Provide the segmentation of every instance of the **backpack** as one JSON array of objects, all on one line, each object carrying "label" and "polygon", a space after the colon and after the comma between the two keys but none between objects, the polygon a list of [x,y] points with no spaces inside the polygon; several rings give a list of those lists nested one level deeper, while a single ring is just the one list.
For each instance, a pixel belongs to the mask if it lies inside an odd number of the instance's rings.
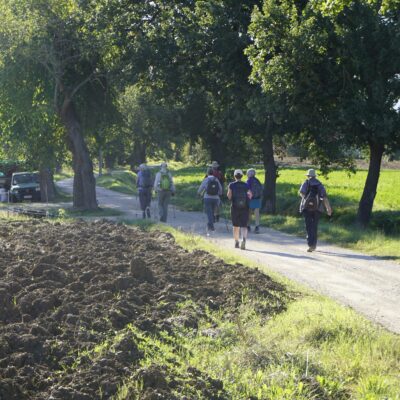
[{"label": "backpack", "polygon": [[248,198],[247,194],[248,188],[246,184],[242,182],[238,182],[233,185],[232,190],[232,203],[235,208],[241,208],[239,209],[246,208],[248,205]]},{"label": "backpack", "polygon": [[260,182],[257,178],[254,178],[252,188],[251,187],[252,195],[253,195],[252,198],[254,199],[258,199],[262,197],[263,188],[261,183]]},{"label": "backpack", "polygon": [[217,178],[214,177],[213,179],[208,179],[208,182],[206,188],[206,194],[214,196],[219,194],[219,187]]},{"label": "backpack", "polygon": [[171,182],[170,177],[168,173],[161,173],[160,182],[160,189],[163,190],[170,190],[171,188]]},{"label": "backpack", "polygon": [[146,169],[142,171],[141,176],[141,187],[146,188],[152,187],[153,183],[153,182],[150,170],[148,169]]},{"label": "backpack", "polygon": [[318,211],[319,209],[320,202],[319,191],[319,185],[310,185],[307,191],[307,193],[304,199],[302,210],[314,211]]}]

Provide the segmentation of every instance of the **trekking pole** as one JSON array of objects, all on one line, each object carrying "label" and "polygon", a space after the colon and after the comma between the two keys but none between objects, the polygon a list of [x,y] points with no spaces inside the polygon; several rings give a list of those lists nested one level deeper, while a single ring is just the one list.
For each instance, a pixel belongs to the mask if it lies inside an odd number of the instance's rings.
[{"label": "trekking pole", "polygon": [[227,207],[225,207],[225,203],[221,200],[221,204],[223,213],[223,217],[225,221],[225,224],[227,232],[229,232],[229,229],[227,215]]}]

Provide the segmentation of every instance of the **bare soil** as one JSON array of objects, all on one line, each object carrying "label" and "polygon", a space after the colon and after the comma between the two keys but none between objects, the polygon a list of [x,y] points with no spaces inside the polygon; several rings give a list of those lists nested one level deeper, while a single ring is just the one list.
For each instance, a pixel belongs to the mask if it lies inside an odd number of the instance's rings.
[{"label": "bare soil", "polygon": [[[18,222],[0,222],[0,400],[48,399],[81,400],[112,398],[127,378],[140,378],[143,382],[143,399],[174,399],[182,381],[202,391],[204,398],[225,399],[222,383],[193,368],[187,368],[184,376],[171,376],[163,366],[140,367],[140,361],[144,356],[139,348],[140,337],[125,327],[131,324],[144,333],[157,335],[162,331],[172,332],[176,324],[195,329],[200,319],[205,317],[205,308],[224,309],[227,318],[234,318],[244,290],[250,298],[263,299],[259,303],[260,311],[267,317],[285,309],[285,301],[288,297],[284,288],[256,269],[252,270],[240,265],[227,265],[222,260],[202,251],[189,252],[175,244],[172,235],[159,232],[149,232],[105,221],[91,222],[78,221],[70,224],[62,224],[34,220]],[[120,336],[114,347],[103,352],[101,357],[91,357],[97,347],[120,332]],[[179,304],[190,299],[197,305],[196,311],[189,314],[182,312]],[[131,392],[127,398],[136,398],[137,393]]]}]

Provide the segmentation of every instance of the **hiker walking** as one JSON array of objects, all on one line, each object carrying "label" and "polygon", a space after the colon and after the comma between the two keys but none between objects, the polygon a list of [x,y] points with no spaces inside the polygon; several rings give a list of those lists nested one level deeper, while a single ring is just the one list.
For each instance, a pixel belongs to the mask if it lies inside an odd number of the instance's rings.
[{"label": "hiker walking", "polygon": [[231,203],[231,216],[233,228],[233,234],[235,242],[235,248],[239,248],[240,232],[242,236],[242,240],[240,247],[243,251],[246,247],[247,229],[249,218],[249,202],[251,198],[251,192],[247,184],[241,181],[243,174],[242,170],[236,169],[234,172],[235,181],[229,184],[228,189],[227,196]]},{"label": "hiker walking", "polygon": [[[220,165],[217,161],[212,161],[212,163],[208,166],[210,167],[212,171],[212,175],[216,178],[217,178],[222,188],[222,192],[223,192],[224,182],[225,184],[225,178],[223,172],[219,169]],[[220,217],[220,208],[222,205],[222,194],[220,196],[220,200],[217,206],[214,210],[214,222],[218,222]],[[207,174],[205,178],[207,178]]]},{"label": "hiker walking", "polygon": [[150,207],[152,195],[153,181],[150,169],[147,165],[143,163],[139,167],[139,171],[137,175],[137,180],[136,184],[138,189],[140,206],[142,213],[143,218],[151,218]]},{"label": "hiker walking", "polygon": [[168,207],[170,200],[171,196],[175,196],[175,188],[172,177],[168,169],[167,162],[162,162],[160,170],[156,175],[154,183],[154,189],[158,196],[158,203],[160,222],[167,222],[168,211]]},{"label": "hiker walking", "polygon": [[302,198],[299,211],[304,216],[307,235],[308,252],[316,251],[317,241],[318,224],[320,215],[325,209],[328,215],[332,216],[332,209],[328,200],[325,188],[321,182],[316,177],[316,173],[314,169],[309,169],[306,174],[307,180],[300,186],[299,194]]},{"label": "hiker walking", "polygon": [[255,227],[254,231],[257,235],[259,233],[261,201],[263,189],[261,182],[255,177],[256,173],[255,169],[252,168],[247,170],[247,184],[252,194],[252,197],[249,203],[250,214],[249,217],[248,232],[252,231],[251,230],[251,214],[255,213],[254,214],[255,222]]},{"label": "hiker walking", "polygon": [[218,207],[220,202],[220,197],[222,194],[222,187],[220,181],[214,176],[212,168],[208,168],[206,177],[201,184],[197,192],[199,196],[203,196],[204,206],[204,210],[206,214],[208,219],[207,228],[208,231],[214,231],[214,221],[215,211]]}]

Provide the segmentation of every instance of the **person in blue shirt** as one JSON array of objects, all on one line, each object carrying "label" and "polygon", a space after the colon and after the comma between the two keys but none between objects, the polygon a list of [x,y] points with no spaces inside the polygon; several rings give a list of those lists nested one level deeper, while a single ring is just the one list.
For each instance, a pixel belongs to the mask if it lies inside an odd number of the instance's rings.
[{"label": "person in blue shirt", "polygon": [[222,187],[220,182],[218,178],[214,176],[214,172],[212,168],[207,169],[207,176],[202,182],[197,192],[199,196],[203,196],[204,206],[204,210],[207,216],[208,220],[207,227],[207,231],[215,231],[214,224],[215,217],[214,219],[215,212],[218,208],[220,203],[220,197],[222,194]]},{"label": "person in blue shirt", "polygon": [[235,248],[239,248],[239,244],[240,232],[242,235],[242,240],[240,248],[245,251],[248,229],[247,229],[249,218],[249,202],[251,198],[251,192],[247,184],[242,181],[243,173],[241,169],[236,169],[234,172],[235,181],[230,183],[228,187],[227,197],[231,202],[231,216],[233,228],[233,234],[235,242]]},{"label": "person in blue shirt", "polygon": [[260,214],[262,191],[262,185],[256,176],[256,172],[254,168],[247,169],[247,184],[249,188],[252,193],[252,197],[249,204],[250,212],[249,218],[248,233],[251,229],[250,224],[251,218],[251,214],[254,213],[255,226],[254,233],[260,233],[259,229],[260,221]]},{"label": "person in blue shirt", "polygon": [[139,167],[139,171],[137,175],[137,179],[136,184],[138,189],[140,206],[143,214],[143,218],[151,218],[150,210],[150,206],[152,197],[153,179],[150,170],[147,165],[143,163]]},{"label": "person in blue shirt", "polygon": [[303,183],[300,188],[299,193],[302,199],[300,205],[300,213],[304,216],[307,235],[308,252],[316,251],[318,231],[318,224],[321,213],[326,209],[328,215],[332,216],[332,209],[328,200],[325,188],[321,182],[316,177],[316,173],[314,169],[309,169],[306,174],[307,179]]}]

